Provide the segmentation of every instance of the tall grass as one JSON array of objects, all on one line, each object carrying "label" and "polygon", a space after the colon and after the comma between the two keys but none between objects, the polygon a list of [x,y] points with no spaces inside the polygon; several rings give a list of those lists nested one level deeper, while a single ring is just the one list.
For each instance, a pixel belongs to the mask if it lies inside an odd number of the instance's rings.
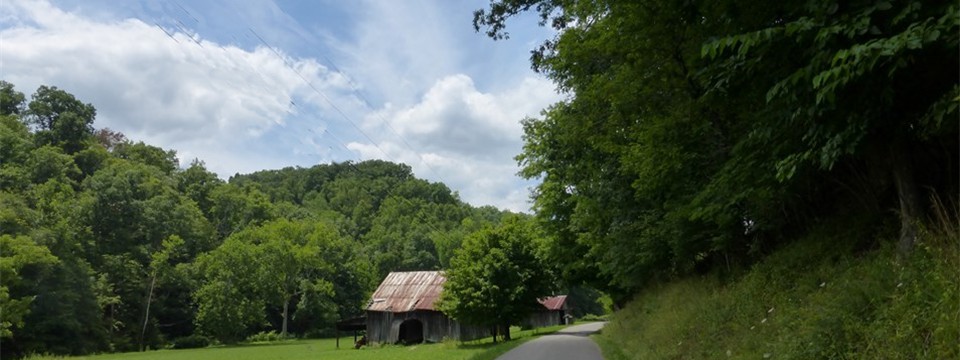
[{"label": "tall grass", "polygon": [[609,359],[702,359],[706,358],[787,359],[960,359],[960,238],[957,234],[956,212],[943,209],[934,224],[923,230],[917,248],[907,257],[899,259],[892,244],[863,253],[854,250],[855,229],[823,228],[771,255],[735,281],[721,281],[713,277],[689,278],[664,285],[641,294],[623,310],[615,314],[598,340]]}]

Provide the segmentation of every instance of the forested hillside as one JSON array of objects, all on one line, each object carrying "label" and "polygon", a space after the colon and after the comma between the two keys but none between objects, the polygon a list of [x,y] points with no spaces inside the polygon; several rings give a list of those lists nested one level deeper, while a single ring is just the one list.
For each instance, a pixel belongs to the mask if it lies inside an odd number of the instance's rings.
[{"label": "forested hillside", "polygon": [[288,332],[302,337],[331,333],[334,320],[358,315],[374,287],[388,271],[443,269],[467,233],[498,222],[507,214],[491,207],[472,208],[444,185],[415,178],[409,166],[380,161],[350,162],[262,171],[221,180],[198,159],[183,168],[175,152],[127,139],[123,134],[106,129],[93,129],[96,108],[55,87],[41,86],[29,99],[4,81],[0,90],[0,169],[0,292],[2,357],[28,353],[82,354],[163,347],[202,334],[229,344],[261,331]]},{"label": "forested hillside", "polygon": [[610,293],[621,308],[600,339],[624,351],[624,357],[642,359],[721,358],[957,358],[960,354],[960,290],[957,286],[960,246],[957,219],[960,178],[960,66],[960,7],[952,1],[821,0],[739,1],[494,0],[474,13],[474,27],[497,41],[509,38],[509,21],[531,11],[555,34],[530,52],[532,68],[550,78],[568,98],[546,109],[540,118],[525,119],[525,150],[517,157],[525,177],[542,180],[533,194],[536,216],[550,239],[551,258],[566,265],[564,276],[568,281],[589,283]]},{"label": "forested hillside", "polygon": [[[938,198],[948,203],[958,195],[958,75],[959,17],[957,3],[946,1],[834,1],[830,0],[689,2],[665,1],[628,2],[597,0],[501,0],[475,12],[474,26],[496,40],[508,37],[507,20],[524,11],[534,12],[557,33],[532,51],[531,66],[552,80],[569,98],[545,110],[543,117],[525,120],[525,150],[517,157],[527,178],[543,178],[534,195],[536,215],[553,240],[554,258],[569,263],[566,278],[583,280],[609,292],[621,303],[652,283],[699,272],[731,269],[754,263],[774,249],[794,241],[826,219],[867,219],[878,235],[896,235],[901,253],[910,253]],[[857,245],[863,250],[880,245],[868,239]]]}]

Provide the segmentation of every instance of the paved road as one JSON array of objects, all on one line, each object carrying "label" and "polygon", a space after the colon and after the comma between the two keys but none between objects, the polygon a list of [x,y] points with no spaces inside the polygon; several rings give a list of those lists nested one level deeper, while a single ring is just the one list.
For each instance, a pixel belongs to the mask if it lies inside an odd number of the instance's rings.
[{"label": "paved road", "polygon": [[603,360],[600,349],[588,336],[598,331],[605,323],[598,322],[572,326],[550,335],[546,335],[523,344],[499,357],[498,360]]}]

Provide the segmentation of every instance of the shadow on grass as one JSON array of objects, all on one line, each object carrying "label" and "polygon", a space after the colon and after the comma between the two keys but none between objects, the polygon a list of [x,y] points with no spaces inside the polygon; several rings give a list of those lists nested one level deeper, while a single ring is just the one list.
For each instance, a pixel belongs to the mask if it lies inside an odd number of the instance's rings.
[{"label": "shadow on grass", "polygon": [[484,341],[490,341],[490,338],[486,338],[468,342],[458,344],[457,347],[463,349],[486,349],[494,347],[501,346],[508,344],[518,344],[537,337],[554,334],[561,330],[563,330],[558,328],[559,329],[553,329],[537,331],[525,330],[510,340],[506,341],[502,341],[495,343]]}]

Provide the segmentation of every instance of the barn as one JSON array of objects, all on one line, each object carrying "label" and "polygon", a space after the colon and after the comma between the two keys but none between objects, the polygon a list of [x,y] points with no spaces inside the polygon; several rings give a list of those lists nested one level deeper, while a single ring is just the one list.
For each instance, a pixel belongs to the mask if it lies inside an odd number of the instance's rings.
[{"label": "barn", "polygon": [[558,295],[538,300],[543,306],[543,308],[533,312],[523,324],[524,328],[532,328],[566,324],[568,323],[570,308],[568,304],[566,295]]},{"label": "barn", "polygon": [[366,334],[368,342],[385,343],[399,343],[439,342],[446,339],[466,341],[489,336],[489,331],[482,327],[461,324],[435,308],[435,304],[439,299],[446,279],[441,271],[414,271],[412,272],[391,272],[382,282],[372,296],[366,308]]}]

